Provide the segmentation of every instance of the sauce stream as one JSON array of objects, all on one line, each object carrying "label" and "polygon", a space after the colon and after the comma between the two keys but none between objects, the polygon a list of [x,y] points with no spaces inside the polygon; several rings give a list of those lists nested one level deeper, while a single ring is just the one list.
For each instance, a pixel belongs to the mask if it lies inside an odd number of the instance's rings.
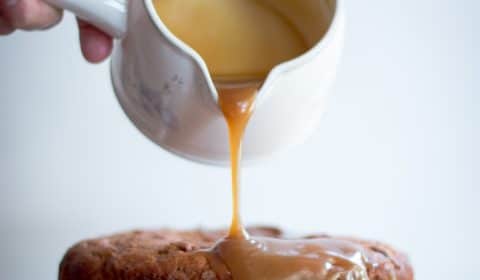
[{"label": "sauce stream", "polygon": [[269,238],[252,237],[248,234],[241,221],[239,204],[240,172],[243,137],[249,121],[254,111],[255,101],[259,85],[254,83],[249,85],[237,86],[232,85],[226,88],[218,88],[218,103],[222,111],[228,126],[231,158],[232,210],[232,219],[229,234],[208,252],[210,260],[219,260],[226,264],[234,280],[308,280],[329,280],[340,279],[363,280],[368,279],[366,272],[366,259],[360,247],[345,241],[324,238],[297,240],[285,240]]},{"label": "sauce stream", "polygon": [[240,168],[243,136],[249,120],[254,110],[255,100],[258,84],[253,86],[222,88],[218,89],[218,103],[224,115],[228,126],[230,146],[231,170],[232,200],[233,209],[232,210],[232,221],[229,233],[229,238],[243,239],[247,239],[248,235],[241,222],[239,202],[240,174]]}]

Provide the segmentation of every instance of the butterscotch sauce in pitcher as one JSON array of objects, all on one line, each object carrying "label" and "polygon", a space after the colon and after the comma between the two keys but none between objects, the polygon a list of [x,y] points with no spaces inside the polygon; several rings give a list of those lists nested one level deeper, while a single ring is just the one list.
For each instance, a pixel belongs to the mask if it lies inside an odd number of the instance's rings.
[{"label": "butterscotch sauce in pitcher", "polygon": [[160,17],[170,31],[200,54],[207,64],[211,74],[216,80],[220,79],[228,81],[233,78],[246,80],[253,78],[263,79],[272,68],[280,62],[288,60],[301,54],[308,48],[301,34],[293,27],[291,23],[262,1],[250,0],[154,0],[155,7]]},{"label": "butterscotch sauce in pitcher", "polygon": [[214,267],[217,261],[227,266],[234,280],[292,280],[296,279],[329,280],[341,279],[360,280],[368,280],[367,267],[371,264],[360,247],[348,241],[324,238],[291,240],[255,237],[248,234],[240,219],[239,200],[239,176],[241,157],[242,139],[249,120],[254,111],[256,96],[259,88],[268,73],[275,65],[296,57],[308,50],[309,46],[294,25],[276,9],[269,6],[273,1],[247,0],[153,0],[158,14],[170,31],[198,52],[204,59],[217,86],[218,102],[228,126],[230,144],[233,206],[232,222],[228,236],[221,240],[210,250],[199,253],[206,254]]}]

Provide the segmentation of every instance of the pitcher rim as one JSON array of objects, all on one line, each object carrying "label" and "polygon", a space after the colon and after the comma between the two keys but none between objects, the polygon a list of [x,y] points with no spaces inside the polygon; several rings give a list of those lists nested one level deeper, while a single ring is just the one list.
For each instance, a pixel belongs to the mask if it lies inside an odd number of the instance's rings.
[{"label": "pitcher rim", "polygon": [[[343,0],[335,0],[335,5],[333,15],[326,32],[315,44],[304,53],[296,57],[278,64],[270,70],[264,82],[258,92],[257,103],[261,103],[265,97],[262,93],[268,90],[282,74],[286,73],[292,70],[303,66],[314,57],[318,55],[328,44],[334,34],[333,32],[338,29]],[[192,59],[200,69],[206,81],[208,87],[213,96],[215,103],[218,99],[218,94],[212,77],[205,61],[196,50],[191,47],[169,30],[156,11],[152,0],[144,0],[143,2],[150,19],[157,29],[159,33],[165,37],[169,43],[178,48]]]}]

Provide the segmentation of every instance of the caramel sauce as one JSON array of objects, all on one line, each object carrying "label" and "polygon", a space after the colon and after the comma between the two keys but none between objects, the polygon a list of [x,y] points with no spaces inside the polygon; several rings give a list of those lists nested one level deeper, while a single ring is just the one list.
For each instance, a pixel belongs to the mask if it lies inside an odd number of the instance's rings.
[{"label": "caramel sauce", "polygon": [[231,160],[231,176],[233,211],[231,227],[228,235],[209,250],[198,252],[207,256],[213,267],[227,266],[233,280],[336,280],[368,280],[367,267],[374,264],[370,263],[361,247],[347,241],[324,238],[292,240],[252,237],[246,231],[241,221],[239,204],[240,170],[243,134],[254,111],[257,92],[268,72],[276,65],[304,53],[309,48],[299,31],[276,11],[268,7],[271,1],[249,0],[153,0],[157,11],[162,20],[173,33],[198,52],[204,59],[217,86],[218,103],[228,125]]},{"label": "caramel sauce", "polygon": [[306,41],[300,33],[286,18],[279,15],[277,11],[269,6],[268,1],[250,0],[152,0],[158,14],[170,31],[200,54],[207,64],[210,72],[217,80],[222,79],[227,80],[231,77],[251,78],[253,76],[260,78],[264,78],[272,68],[281,62],[298,56],[306,51],[307,47]]},{"label": "caramel sauce", "polygon": [[229,238],[242,239],[247,239],[248,235],[242,224],[240,216],[239,198],[240,176],[240,167],[243,136],[249,120],[253,112],[258,85],[255,85],[235,87],[237,86],[222,88],[218,86],[218,103],[222,111],[228,126],[230,147],[231,171],[232,199],[233,210],[231,227],[229,233]]},{"label": "caramel sauce", "polygon": [[227,265],[234,280],[293,280],[298,279],[327,280],[344,279],[361,280],[368,279],[366,272],[367,260],[361,248],[347,241],[335,240],[324,238],[296,240],[286,240],[269,238],[251,237],[245,229],[241,221],[239,206],[240,171],[242,139],[249,120],[254,110],[255,100],[259,84],[253,84],[227,88],[218,88],[219,104],[228,126],[230,145],[232,189],[232,219],[229,234],[207,253],[211,261],[219,260]]}]

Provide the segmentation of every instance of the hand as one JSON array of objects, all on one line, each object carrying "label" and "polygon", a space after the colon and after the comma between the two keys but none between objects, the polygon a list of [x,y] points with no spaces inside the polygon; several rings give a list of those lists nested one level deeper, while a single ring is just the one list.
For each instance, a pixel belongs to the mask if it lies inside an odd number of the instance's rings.
[{"label": "hand", "polygon": [[[62,17],[62,11],[40,0],[0,0],[0,35],[6,35],[12,33],[17,29],[30,30],[41,30],[50,28],[60,22]],[[110,55],[112,48],[112,38],[103,32],[82,20],[78,20],[81,48],[83,54],[86,60],[93,63],[97,63],[102,61]]]}]

